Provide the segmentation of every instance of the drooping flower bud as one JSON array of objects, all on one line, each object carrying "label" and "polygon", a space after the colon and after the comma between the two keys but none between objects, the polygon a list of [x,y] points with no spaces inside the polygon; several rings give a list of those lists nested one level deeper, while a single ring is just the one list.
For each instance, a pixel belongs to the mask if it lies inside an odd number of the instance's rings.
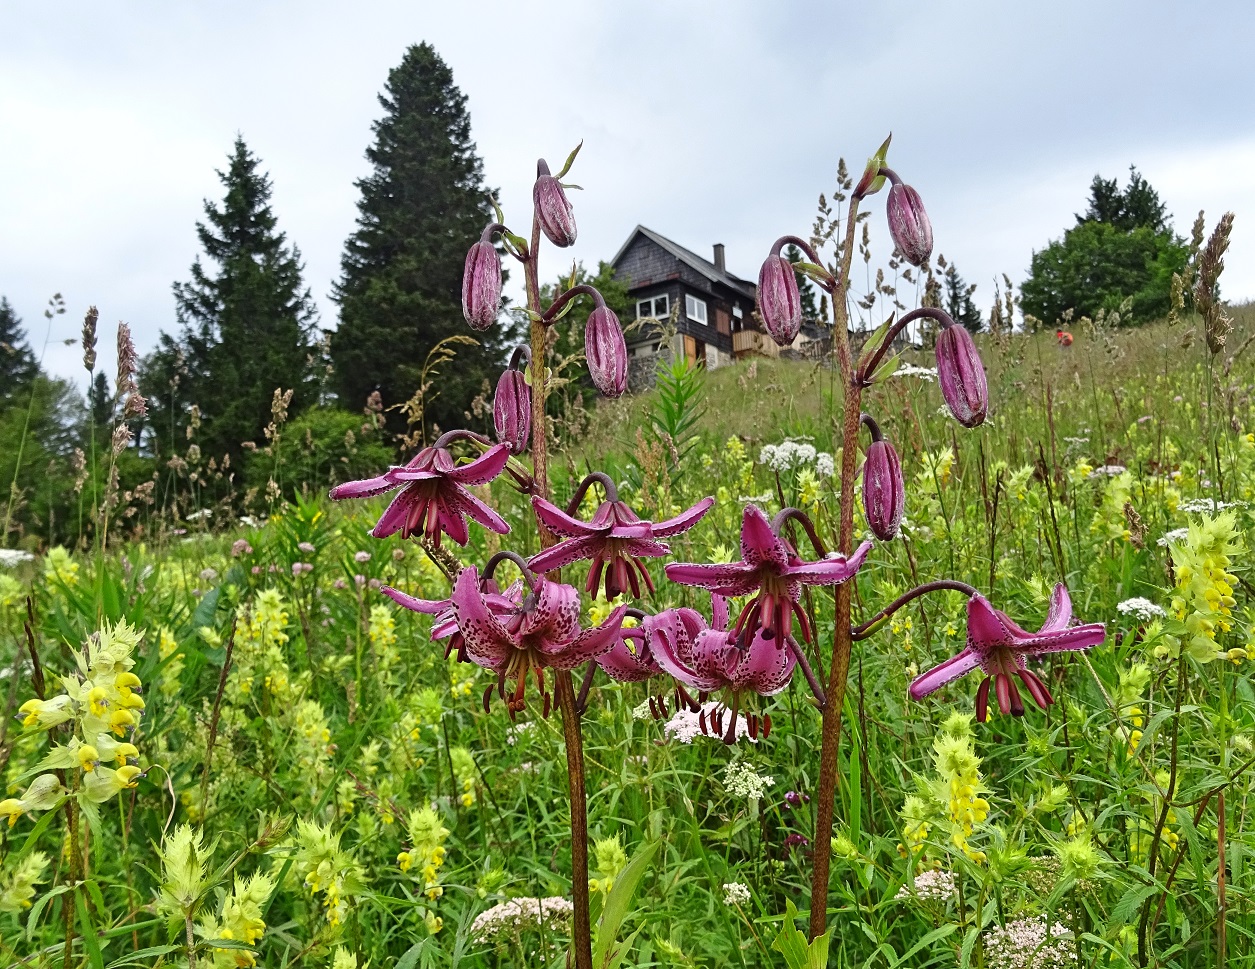
[{"label": "drooping flower bud", "polygon": [[525,378],[524,370],[530,360],[530,352],[527,347],[519,347],[515,352],[508,367],[501,375],[496,387],[493,404],[494,425],[498,442],[506,445],[513,454],[519,454],[527,448],[531,430],[531,392]]},{"label": "drooping flower bud", "polygon": [[538,173],[533,192],[536,216],[545,235],[553,245],[564,248],[575,244],[577,231],[572,208],[558,179],[551,175],[546,161],[542,159],[538,161]]},{"label": "drooping flower bud", "polygon": [[943,396],[953,416],[965,427],[973,428],[984,422],[988,407],[988,392],[985,370],[971,335],[965,327],[952,322],[943,328],[936,341],[936,358],[938,378]]},{"label": "drooping flower bud", "polygon": [[933,247],[933,242],[931,225],[919,195],[914,189],[898,180],[894,179],[888,195],[886,210],[890,233],[896,246],[910,263],[918,267],[929,261]]},{"label": "drooping flower bud", "polygon": [[801,302],[794,269],[787,259],[773,251],[764,262],[760,271],[757,295],[759,311],[770,336],[781,347],[790,346],[797,337],[802,321]]},{"label": "drooping flower bud", "polygon": [[626,344],[618,318],[603,302],[595,308],[587,321],[585,335],[585,354],[593,383],[602,394],[609,397],[620,397],[627,389],[627,355]]},{"label": "drooping flower bud", "polygon": [[867,520],[873,534],[881,541],[891,541],[897,536],[905,505],[905,492],[900,463],[897,453],[890,443],[884,439],[876,422],[866,415],[861,418],[872,433],[873,440],[867,451],[863,471],[863,500]]},{"label": "drooping flower bud", "polygon": [[[502,286],[502,273],[499,255],[488,237],[480,239],[467,253],[462,284],[462,304],[464,316],[470,326],[477,330],[485,330],[496,321],[500,306]],[[485,231],[485,236],[490,236],[492,227]]]}]

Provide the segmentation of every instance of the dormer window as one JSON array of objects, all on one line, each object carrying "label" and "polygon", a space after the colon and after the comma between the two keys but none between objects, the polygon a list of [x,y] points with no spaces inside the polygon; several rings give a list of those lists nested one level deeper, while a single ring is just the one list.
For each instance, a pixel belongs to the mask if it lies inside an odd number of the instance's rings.
[{"label": "dormer window", "polygon": [[636,305],[637,319],[650,318],[661,320],[667,319],[670,314],[669,300],[667,295],[663,294],[638,301]]},{"label": "dormer window", "polygon": [[693,321],[708,326],[707,304],[702,300],[690,295],[686,295],[685,300],[685,308],[687,318]]}]

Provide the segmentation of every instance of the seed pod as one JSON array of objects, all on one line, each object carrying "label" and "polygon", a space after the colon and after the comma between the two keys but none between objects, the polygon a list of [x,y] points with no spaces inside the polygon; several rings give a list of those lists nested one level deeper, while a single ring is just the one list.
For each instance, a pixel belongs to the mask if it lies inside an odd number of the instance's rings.
[{"label": "seed pod", "polygon": [[944,328],[938,336],[935,349],[939,383],[946,403],[956,420],[965,427],[972,428],[984,422],[988,407],[988,391],[985,371],[972,337],[965,327],[952,323]]},{"label": "seed pod", "polygon": [[627,353],[625,341],[617,316],[606,305],[599,305],[591,314],[586,325],[585,338],[585,354],[593,383],[602,394],[609,397],[619,397],[627,390]]},{"label": "seed pod", "polygon": [[470,326],[477,330],[485,330],[496,321],[499,312],[502,287],[502,273],[499,254],[489,240],[481,239],[472,246],[466,256],[462,286],[462,304],[464,316]]},{"label": "seed pod", "polygon": [[913,188],[896,180],[889,190],[886,211],[890,233],[896,246],[910,263],[918,267],[926,263],[930,258],[933,246],[932,230],[930,222],[919,195]]},{"label": "seed pod", "polygon": [[790,346],[798,335],[802,321],[800,297],[795,274],[792,265],[783,256],[773,253],[767,257],[760,270],[757,296],[759,311],[770,336],[781,347]]},{"label": "seed pod", "polygon": [[899,458],[891,444],[879,436],[878,427],[874,432],[875,439],[868,448],[863,469],[863,502],[868,523],[874,535],[881,541],[891,541],[897,536],[904,510],[905,493]]},{"label": "seed pod", "polygon": [[557,178],[551,175],[546,162],[542,158],[538,163],[538,173],[533,192],[536,216],[545,235],[553,245],[563,248],[573,245],[578,235],[572,209],[563,187]]},{"label": "seed pod", "polygon": [[522,369],[517,369],[515,363],[521,355],[516,351],[515,358],[511,362],[511,366],[502,373],[496,386],[493,404],[494,423],[497,440],[507,446],[513,454],[518,454],[527,448],[531,430],[531,393]]}]

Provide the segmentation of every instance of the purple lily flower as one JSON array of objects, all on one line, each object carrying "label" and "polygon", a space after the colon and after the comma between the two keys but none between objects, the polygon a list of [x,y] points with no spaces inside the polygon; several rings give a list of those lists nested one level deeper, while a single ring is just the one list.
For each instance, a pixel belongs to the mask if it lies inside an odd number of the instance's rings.
[{"label": "purple lily flower", "polygon": [[618,639],[610,650],[596,658],[597,665],[612,679],[618,682],[642,682],[662,672],[649,644],[649,639],[643,624],[631,627],[621,627]]},{"label": "purple lily flower", "polygon": [[1002,714],[1024,715],[1025,709],[1012,675],[1018,676],[1035,702],[1044,709],[1055,701],[1040,678],[1026,667],[1029,659],[1056,652],[1085,650],[1104,642],[1105,626],[1101,622],[1072,626],[1072,602],[1065,586],[1060,582],[1054,589],[1047,619],[1037,633],[1025,631],[981,595],[975,595],[968,601],[968,644],[960,653],[916,678],[909,687],[910,697],[918,700],[979,666],[987,674],[976,695],[977,721],[986,722],[990,684],[994,684],[998,706]]},{"label": "purple lily flower", "polygon": [[397,488],[401,489],[369,534],[381,539],[400,531],[404,539],[419,531],[438,546],[442,532],[464,547],[469,539],[468,518],[499,534],[506,534],[511,530],[503,518],[468,490],[468,486],[486,484],[498,476],[505,467],[510,455],[509,448],[503,444],[494,445],[478,458],[459,466],[446,446],[457,436],[467,436],[469,432],[455,431],[443,435],[433,446],[422,449],[407,465],[390,468],[381,475],[336,486],[329,494],[332,499],[372,497]]},{"label": "purple lily flower", "polygon": [[[546,527],[566,539],[529,560],[529,568],[537,572],[548,572],[582,559],[593,561],[584,589],[595,598],[603,576],[606,600],[612,600],[629,589],[635,599],[641,596],[638,572],[650,594],[655,591],[651,577],[641,558],[661,557],[670,553],[669,545],[656,540],[685,532],[699,522],[714,504],[714,497],[707,497],[679,515],[657,523],[641,519],[619,498],[613,480],[603,473],[594,473],[584,479],[565,511],[535,495],[531,500],[537,517]],[[588,523],[571,515],[578,506],[588,488],[595,481],[601,482],[607,496]]]},{"label": "purple lily flower", "polygon": [[810,623],[800,605],[802,585],[834,585],[847,581],[858,572],[873,544],[866,541],[849,557],[832,552],[819,561],[808,562],[802,559],[787,541],[779,536],[765,514],[756,505],[748,504],[744,511],[741,538],[742,561],[729,564],[702,564],[674,563],[666,566],[666,576],[674,582],[700,587],[722,596],[735,597],[757,593],[740,614],[734,630],[738,636],[753,637],[761,629],[762,638],[782,649],[792,631],[792,622],[795,615],[801,626],[801,637],[808,642],[811,638]]},{"label": "purple lily flower", "polygon": [[[471,661],[498,674],[497,690],[512,715],[523,709],[527,676],[533,674],[544,697],[546,714],[552,702],[542,672],[546,668],[570,670],[604,654],[615,646],[627,607],[619,605],[601,625],[585,630],[579,624],[580,604],[578,591],[571,586],[536,576],[521,603],[507,614],[498,614],[481,589],[477,570],[472,567],[460,571],[451,598],[454,620],[464,639],[466,655]],[[514,681],[514,694],[505,694],[506,679]],[[486,706],[492,691],[491,686],[483,699]]]},{"label": "purple lily flower", "polygon": [[[456,652],[458,662],[468,662],[464,639],[457,625],[451,599],[429,600],[412,596],[388,586],[382,586],[379,590],[400,606],[409,610],[435,617],[430,632],[430,638],[434,641],[446,640],[445,659]],[[481,579],[480,588],[488,607],[499,616],[506,616],[518,610],[523,600],[523,585],[521,581],[514,582],[504,593],[500,592],[496,583],[490,579]]]}]

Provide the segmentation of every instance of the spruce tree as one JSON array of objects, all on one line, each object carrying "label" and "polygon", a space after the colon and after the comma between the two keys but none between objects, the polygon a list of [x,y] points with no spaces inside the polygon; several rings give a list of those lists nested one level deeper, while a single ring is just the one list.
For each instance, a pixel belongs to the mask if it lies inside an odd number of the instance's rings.
[{"label": "spruce tree", "polygon": [[[421,387],[423,366],[432,348],[449,336],[474,337],[481,345],[455,344],[456,359],[444,365],[424,395],[424,424],[445,429],[479,423],[467,411],[486,380],[494,386],[513,332],[501,323],[484,333],[472,333],[461,313],[461,275],[466,254],[492,216],[488,190],[484,187],[481,161],[473,144],[465,97],[455,85],[451,70],[428,43],[409,47],[400,65],[391,70],[379,101],[384,115],[373,124],[375,140],[365,153],[374,170],[359,182],[358,227],[346,242],[341,277],[332,296],[340,304],[340,322],[329,343],[334,385],[342,407],[358,411],[375,389],[388,407],[404,403]],[[512,215],[526,232],[530,227],[530,205]],[[388,421],[395,432],[405,424],[394,411]]]},{"label": "spruce tree", "polygon": [[87,395],[89,416],[97,429],[111,427],[114,415],[114,402],[107,375],[102,371],[97,371],[93,383],[89,386]]},{"label": "spruce tree", "polygon": [[964,326],[972,333],[979,333],[983,327],[983,318],[972,297],[977,287],[973,284],[969,285],[958,272],[955,264],[951,263],[945,268],[944,281],[944,294],[945,309],[954,320]]},{"label": "spruce tree", "polygon": [[30,388],[39,372],[37,360],[26,342],[26,335],[21,325],[21,321],[6,298],[0,296],[0,411],[4,411],[20,402],[24,403],[28,400]]},{"label": "spruce tree", "polygon": [[[172,449],[180,449],[190,404],[199,406],[202,424],[196,436],[203,451],[214,456],[240,456],[244,442],[260,442],[271,417],[271,401],[276,388],[295,390],[289,413],[313,403],[317,391],[309,361],[314,351],[311,340],[316,311],[309,289],[303,283],[299,249],[289,245],[270,206],[272,184],[241,137],[237,137],[227,170],[217,172],[226,192],[221,205],[205,200],[206,221],[196,226],[207,264],[198,256],[190,269],[190,280],[173,284],[177,317],[183,328],[176,339],[163,334],[158,350],[148,358],[145,384],[157,407],[152,426],[159,440]],[[170,383],[178,376],[178,396],[171,395]]]}]

